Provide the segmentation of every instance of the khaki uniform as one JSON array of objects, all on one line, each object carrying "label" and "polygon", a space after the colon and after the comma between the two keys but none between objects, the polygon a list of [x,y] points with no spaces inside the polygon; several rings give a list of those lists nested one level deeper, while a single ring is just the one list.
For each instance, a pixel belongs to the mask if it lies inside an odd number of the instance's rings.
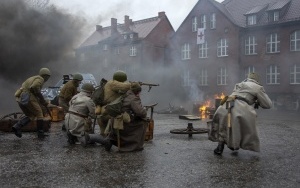
[{"label": "khaki uniform", "polygon": [[[44,79],[41,76],[37,75],[38,76],[33,76],[29,78],[23,83],[21,88],[17,90],[15,94],[16,100],[24,114],[30,118],[32,121],[35,117],[39,120],[43,120],[44,116],[45,109],[40,100],[35,94],[40,93],[44,83]],[[21,99],[20,98],[20,97],[24,92],[29,93],[29,101],[27,105],[23,105],[19,103]]]},{"label": "khaki uniform", "polygon": [[65,117],[65,123],[66,127],[70,132],[73,136],[79,137],[83,136],[85,132],[91,132],[92,128],[92,119],[95,118],[95,105],[92,99],[91,98],[90,94],[84,91],[81,91],[81,92],[75,95],[70,101],[69,106],[70,104],[69,111]]},{"label": "khaki uniform", "polygon": [[[123,106],[122,110],[127,113],[130,114],[130,122],[126,123],[125,121],[123,124],[124,129],[123,130],[119,130],[120,140],[120,151],[127,152],[131,151],[142,150],[143,148],[145,138],[145,134],[147,126],[147,122],[145,120],[147,116],[147,112],[146,110],[142,105],[140,97],[135,95],[130,89],[129,91],[127,91],[126,95],[123,101]],[[110,135],[111,142],[115,145],[117,146],[118,139],[116,130],[114,130],[114,134]]]},{"label": "khaki uniform", "polygon": [[[109,80],[104,87],[104,102],[107,104],[113,101],[119,97],[127,92],[130,88],[131,87],[131,83],[127,82],[121,82],[114,80]],[[100,116],[97,117],[97,121],[99,125],[100,129],[100,134],[104,135],[104,132],[106,128],[106,126],[110,117],[109,115],[105,113],[105,106],[97,106],[97,108],[100,108]]]},{"label": "khaki uniform", "polygon": [[267,109],[271,108],[272,102],[268,96],[265,92],[264,88],[259,83],[252,79],[248,79],[238,84],[236,84],[232,94],[228,98],[235,98],[234,102],[234,106],[231,110],[231,128],[228,127],[228,111],[226,108],[226,103],[218,107],[218,108],[214,115],[213,120],[214,124],[218,126],[219,134],[218,142],[225,142],[228,148],[235,150],[240,148],[253,151],[260,152],[260,146],[259,139],[256,126],[256,121],[257,115],[253,105],[256,102],[258,102],[260,107]]},{"label": "khaki uniform", "polygon": [[60,91],[59,98],[59,106],[63,107],[63,108],[66,114],[67,110],[68,112],[69,106],[69,102],[73,96],[77,94],[78,93],[77,88],[78,88],[78,84],[74,80],[70,80],[64,85]]}]

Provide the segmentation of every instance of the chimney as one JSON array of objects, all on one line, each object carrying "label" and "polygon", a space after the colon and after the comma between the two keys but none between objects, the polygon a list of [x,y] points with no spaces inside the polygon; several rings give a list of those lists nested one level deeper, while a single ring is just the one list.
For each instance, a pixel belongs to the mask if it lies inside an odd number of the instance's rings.
[{"label": "chimney", "polygon": [[102,26],[100,25],[96,25],[96,31],[102,31]]},{"label": "chimney", "polygon": [[130,22],[129,16],[125,15],[124,17],[124,21],[125,31],[129,31],[130,29],[129,30]]},{"label": "chimney", "polygon": [[116,35],[118,33],[117,26],[117,19],[115,18],[111,18],[111,36],[114,35]]},{"label": "chimney", "polygon": [[163,18],[166,17],[165,12],[158,12],[158,16],[159,18]]}]

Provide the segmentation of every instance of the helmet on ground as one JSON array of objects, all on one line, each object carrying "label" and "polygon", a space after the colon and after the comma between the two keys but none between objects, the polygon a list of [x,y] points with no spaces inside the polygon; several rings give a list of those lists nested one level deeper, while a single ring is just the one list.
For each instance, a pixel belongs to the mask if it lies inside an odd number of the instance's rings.
[{"label": "helmet on ground", "polygon": [[120,70],[119,70],[115,72],[113,76],[113,80],[115,80],[121,82],[125,82],[127,80],[127,76],[125,72]]},{"label": "helmet on ground", "polygon": [[74,74],[73,76],[73,80],[83,81],[81,80],[83,80],[83,76],[82,75],[77,73],[78,74]]},{"label": "helmet on ground", "polygon": [[41,68],[39,72],[39,75],[42,76],[46,75],[50,76],[51,74],[50,70],[47,68]]},{"label": "helmet on ground", "polygon": [[87,92],[91,92],[91,93],[95,91],[95,90],[94,86],[90,83],[84,83],[81,88],[81,90]]},{"label": "helmet on ground", "polygon": [[259,77],[258,73],[252,72],[248,74],[248,78],[251,79],[255,80],[255,81],[259,82]]},{"label": "helmet on ground", "polygon": [[137,82],[133,82],[131,85],[131,91],[136,94],[140,92],[141,92],[142,89],[139,83]]}]

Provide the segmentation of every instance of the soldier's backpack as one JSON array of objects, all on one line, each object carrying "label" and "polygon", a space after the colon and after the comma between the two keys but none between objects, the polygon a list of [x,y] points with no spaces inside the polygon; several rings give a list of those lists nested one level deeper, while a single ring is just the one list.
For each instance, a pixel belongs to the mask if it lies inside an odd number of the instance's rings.
[{"label": "soldier's backpack", "polygon": [[96,87],[92,97],[92,99],[96,105],[100,105],[101,106],[105,105],[104,98],[104,86],[106,85],[107,81],[106,79],[102,78],[100,82],[100,85]]},{"label": "soldier's backpack", "polygon": [[124,95],[123,95],[119,97],[113,101],[109,103],[105,106],[105,112],[112,117],[117,117],[117,116],[122,114],[122,110],[123,104]]}]

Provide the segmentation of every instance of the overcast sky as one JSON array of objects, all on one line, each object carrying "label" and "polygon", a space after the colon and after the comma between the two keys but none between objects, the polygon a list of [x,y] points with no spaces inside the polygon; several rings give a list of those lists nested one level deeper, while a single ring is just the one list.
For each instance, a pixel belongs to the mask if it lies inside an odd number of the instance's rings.
[{"label": "overcast sky", "polygon": [[[90,27],[94,30],[96,24],[102,25],[103,27],[110,26],[110,22],[111,18],[116,18],[120,24],[124,22],[124,15],[128,15],[133,21],[144,19],[157,16],[159,11],[164,11],[169,19],[174,29],[177,30],[180,25],[197,2],[199,0],[50,0],[50,4],[54,4],[58,7],[62,8],[71,13],[79,14],[85,17],[89,20]],[[218,2],[222,2],[224,0],[217,0]]]}]

